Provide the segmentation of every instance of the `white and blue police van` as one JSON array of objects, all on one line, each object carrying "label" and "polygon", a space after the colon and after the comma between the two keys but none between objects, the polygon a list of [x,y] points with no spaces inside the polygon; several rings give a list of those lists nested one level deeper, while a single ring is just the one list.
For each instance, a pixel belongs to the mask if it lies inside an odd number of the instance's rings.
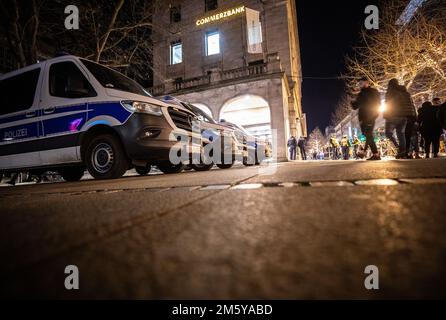
[{"label": "white and blue police van", "polygon": [[158,166],[161,171],[167,173],[174,173],[182,170],[183,163],[172,163],[171,156],[173,148],[177,153],[186,150],[191,158],[196,149],[191,144],[184,148],[178,146],[179,137],[174,134],[192,136],[192,123],[197,117],[187,109],[177,105],[173,106],[154,98],[136,82],[114,70],[88,60],[67,55],[52,59],[0,76],[0,173],[11,172],[53,170],[59,172],[66,181],[80,181],[86,168],[95,179],[108,179],[121,177],[129,168],[136,167],[143,172],[152,165]]}]

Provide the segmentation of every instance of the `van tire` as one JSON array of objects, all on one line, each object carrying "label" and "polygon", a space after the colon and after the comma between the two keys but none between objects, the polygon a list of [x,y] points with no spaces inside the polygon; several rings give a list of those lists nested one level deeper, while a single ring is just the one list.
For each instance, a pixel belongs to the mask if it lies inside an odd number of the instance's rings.
[{"label": "van tire", "polygon": [[184,165],[181,163],[176,165],[172,164],[168,161],[160,163],[157,165],[160,171],[166,174],[173,174],[182,172],[184,169]]},{"label": "van tire", "polygon": [[82,177],[83,177],[85,172],[85,168],[83,167],[69,167],[60,170],[60,173],[63,179],[68,182],[73,182],[80,181]]},{"label": "van tire", "polygon": [[229,163],[231,164],[216,164],[217,167],[221,169],[229,169],[233,167],[234,163]]},{"label": "van tire", "polygon": [[135,170],[139,175],[144,176],[150,173],[151,169],[151,165],[147,164],[146,166],[137,166],[136,165]]},{"label": "van tire", "polygon": [[120,177],[128,170],[130,163],[118,138],[112,134],[100,134],[100,135],[93,137],[88,143],[85,154],[85,163],[90,174],[96,179],[115,179]]},{"label": "van tire", "polygon": [[212,164],[192,164],[191,167],[193,169],[196,171],[201,172],[207,171],[211,170],[214,165],[214,163],[210,163]]}]

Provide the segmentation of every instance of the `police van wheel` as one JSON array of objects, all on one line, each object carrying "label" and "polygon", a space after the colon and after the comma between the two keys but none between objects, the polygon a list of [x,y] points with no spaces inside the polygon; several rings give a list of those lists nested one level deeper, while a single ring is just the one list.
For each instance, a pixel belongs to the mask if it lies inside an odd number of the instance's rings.
[{"label": "police van wheel", "polygon": [[143,166],[136,166],[135,169],[138,174],[142,176],[144,176],[150,173],[151,169],[151,165],[147,164],[149,165]]},{"label": "police van wheel", "polygon": [[233,168],[231,167],[235,164],[233,163],[229,163],[231,164],[216,164],[217,167],[221,169],[228,169]]},{"label": "police van wheel", "polygon": [[182,163],[175,165],[167,161],[167,162],[160,163],[156,166],[158,166],[159,170],[166,174],[170,174],[179,173],[183,171],[184,170],[184,166]]},{"label": "police van wheel", "polygon": [[211,170],[211,169],[214,165],[213,163],[209,164],[204,164],[205,163],[201,164],[192,164],[191,167],[193,169],[196,171],[207,171]]},{"label": "police van wheel", "polygon": [[68,182],[75,182],[81,180],[82,176],[83,177],[85,170],[85,168],[83,167],[68,167],[70,168],[65,168],[60,171],[60,173],[63,179]]},{"label": "police van wheel", "polygon": [[213,161],[212,163],[212,157],[213,155],[212,150],[209,156],[205,156],[204,154],[201,155],[199,161],[196,161],[199,163],[194,163],[190,164],[191,168],[195,170],[196,171],[209,171],[214,165]]},{"label": "police van wheel", "polygon": [[88,144],[85,155],[85,160],[89,173],[96,179],[113,179],[121,177],[127,170],[129,166],[129,161],[126,156],[124,150],[119,141],[116,137],[110,134],[102,134],[93,138]]}]

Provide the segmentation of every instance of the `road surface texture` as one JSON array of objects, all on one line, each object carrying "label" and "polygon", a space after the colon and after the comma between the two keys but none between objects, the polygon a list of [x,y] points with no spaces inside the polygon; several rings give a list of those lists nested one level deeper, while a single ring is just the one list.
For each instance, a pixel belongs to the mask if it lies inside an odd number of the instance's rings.
[{"label": "road surface texture", "polygon": [[[0,188],[0,292],[2,297],[21,298],[58,298],[81,299],[97,298],[178,299],[273,299],[354,298],[377,299],[400,298],[446,298],[446,159],[371,162],[337,161],[280,163],[275,173],[266,175],[257,167],[164,175],[134,176],[112,181],[87,180],[76,183],[58,183]],[[64,288],[65,268],[68,264],[77,266],[80,274],[80,289],[69,291]],[[369,264],[379,267],[379,290],[369,291],[364,288],[364,270]]]}]

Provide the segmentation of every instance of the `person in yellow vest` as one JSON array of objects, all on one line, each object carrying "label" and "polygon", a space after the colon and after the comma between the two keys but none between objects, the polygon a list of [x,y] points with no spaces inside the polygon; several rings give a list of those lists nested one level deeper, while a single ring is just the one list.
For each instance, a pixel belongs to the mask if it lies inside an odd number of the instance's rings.
[{"label": "person in yellow vest", "polygon": [[347,136],[348,135],[344,135],[342,138],[340,143],[342,151],[343,159],[345,160],[349,160],[349,152],[351,145],[350,141]]},{"label": "person in yellow vest", "polygon": [[358,154],[359,148],[361,143],[358,137],[357,136],[356,134],[353,139],[352,146],[353,144],[353,154],[356,160],[357,159],[359,158]]},{"label": "person in yellow vest", "polygon": [[334,160],[338,160],[339,158],[339,153],[338,148],[339,150],[339,143],[335,135],[331,135],[333,136],[330,139],[330,146],[332,153],[332,159]]}]

